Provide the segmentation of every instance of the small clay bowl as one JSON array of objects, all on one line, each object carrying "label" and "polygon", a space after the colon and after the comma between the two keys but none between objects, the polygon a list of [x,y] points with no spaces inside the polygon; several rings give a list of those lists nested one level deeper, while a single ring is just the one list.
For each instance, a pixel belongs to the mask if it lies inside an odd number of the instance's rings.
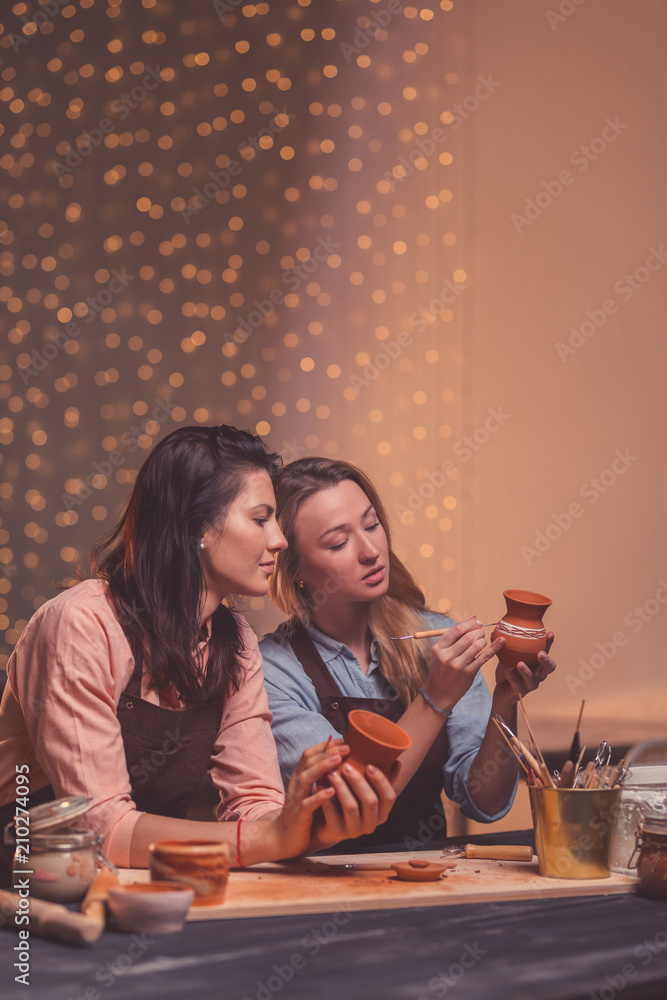
[{"label": "small clay bowl", "polygon": [[439,879],[447,866],[442,864],[431,863],[423,861],[410,861],[405,863],[395,863],[392,867],[399,879],[407,881],[435,881]]},{"label": "small clay bowl", "polygon": [[185,885],[193,889],[195,895],[193,906],[221,905],[224,901],[229,871],[233,857],[232,850],[227,844],[218,842],[175,840],[163,840],[149,845],[151,878],[153,882],[168,881]]},{"label": "small clay bowl", "polygon": [[127,933],[170,934],[183,930],[186,915],[194,899],[194,890],[178,883],[166,882],[152,882],[150,883],[128,883],[110,889],[108,893],[108,903],[119,930]]},{"label": "small clay bowl", "polygon": [[387,777],[394,762],[400,754],[412,745],[411,737],[397,724],[376,713],[361,709],[355,709],[348,713],[348,730],[346,740],[351,750],[346,762],[353,766],[363,775],[368,764],[372,764],[380,769]]}]

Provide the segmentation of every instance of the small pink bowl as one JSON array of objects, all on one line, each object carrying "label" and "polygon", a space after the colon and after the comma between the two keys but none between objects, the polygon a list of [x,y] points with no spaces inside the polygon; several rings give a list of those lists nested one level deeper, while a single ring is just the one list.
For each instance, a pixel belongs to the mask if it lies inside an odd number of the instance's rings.
[{"label": "small pink bowl", "polygon": [[143,932],[150,934],[167,934],[179,932],[183,929],[186,916],[194,898],[194,890],[178,883],[162,882],[128,883],[109,890],[108,897],[109,907],[119,930],[130,933]]}]

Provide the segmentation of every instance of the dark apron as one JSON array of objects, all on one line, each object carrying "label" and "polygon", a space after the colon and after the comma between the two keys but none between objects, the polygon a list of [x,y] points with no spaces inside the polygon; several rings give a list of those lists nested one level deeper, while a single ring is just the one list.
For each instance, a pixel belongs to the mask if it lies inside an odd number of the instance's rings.
[{"label": "dark apron", "polygon": [[[357,852],[383,845],[404,843],[407,850],[415,849],[423,840],[425,846],[446,837],[446,824],[440,795],[443,788],[443,768],[448,756],[447,728],[443,726],[417,771],[397,799],[387,820],[371,834],[337,844],[335,848],[337,853]],[[370,710],[397,723],[405,710],[397,699],[382,699],[343,696],[304,627],[299,623],[290,640],[291,646],[315,688],[322,707],[322,716],[346,739],[348,728],[348,713],[354,709]]]},{"label": "dark apron", "polygon": [[[139,811],[184,819],[191,803],[206,775],[215,741],[219,731],[223,707],[222,699],[213,704],[195,705],[182,710],[167,709],[141,699],[141,667],[136,663],[130,679],[119,700],[116,713],[120,724],[132,797]],[[12,863],[11,849],[0,843],[0,884],[10,884],[8,866]],[[53,788],[49,785],[30,795],[30,807],[55,799]],[[4,827],[15,816],[15,802],[0,807],[0,842],[3,838]],[[86,826],[84,816],[78,825]]]}]

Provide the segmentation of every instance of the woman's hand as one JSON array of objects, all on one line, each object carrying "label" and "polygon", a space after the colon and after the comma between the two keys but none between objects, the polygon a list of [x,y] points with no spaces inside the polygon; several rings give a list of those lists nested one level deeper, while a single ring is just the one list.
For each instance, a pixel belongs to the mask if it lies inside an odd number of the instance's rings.
[{"label": "woman's hand", "polygon": [[467,619],[448,629],[432,646],[431,674],[424,687],[438,707],[451,710],[472,685],[476,675],[481,667],[501,650],[505,639],[499,638],[489,645],[480,624],[474,615]]},{"label": "woman's hand", "polygon": [[372,832],[378,824],[385,821],[397,796],[391,783],[380,770],[371,766],[367,770],[367,778],[358,773],[351,765],[343,763],[343,759],[350,751],[341,739],[326,741],[309,748],[304,752],[288,785],[285,806],[270,819],[275,846],[271,853],[276,859],[294,857],[331,846],[341,840]]},{"label": "woman's hand", "polygon": [[323,786],[322,779],[342,764],[343,754],[350,751],[340,742],[332,743],[331,739],[305,750],[288,784],[285,803],[282,810],[270,819],[275,846],[271,852],[272,860],[295,857],[307,851],[310,846],[314,812],[332,799],[337,792],[333,786]]},{"label": "woman's hand", "polygon": [[[332,846],[340,841],[371,833],[386,820],[396,799],[396,793],[391,781],[376,766],[368,765],[363,776],[351,765],[344,762],[341,768],[330,772],[326,779],[335,790],[335,799],[330,799],[323,804],[321,811],[315,814],[309,850],[313,851]],[[395,779],[401,762],[395,762],[390,778]]]},{"label": "woman's hand", "polygon": [[554,632],[548,632],[546,636],[546,652],[538,653],[538,665],[532,669],[524,662],[520,661],[515,669],[499,663],[496,669],[496,684],[493,694],[493,700],[495,705],[509,706],[517,703],[520,696],[524,697],[532,691],[536,690],[541,682],[556,669],[556,661],[548,655],[554,639]]}]

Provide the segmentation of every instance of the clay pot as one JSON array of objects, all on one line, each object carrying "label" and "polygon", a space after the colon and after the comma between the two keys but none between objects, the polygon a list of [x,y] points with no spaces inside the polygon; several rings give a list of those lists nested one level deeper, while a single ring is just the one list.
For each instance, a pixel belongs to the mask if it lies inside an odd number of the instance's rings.
[{"label": "clay pot", "polygon": [[228,875],[233,856],[231,848],[227,844],[214,842],[196,841],[163,840],[149,845],[151,878],[154,882],[167,881],[177,882],[193,889],[195,896],[192,906],[218,905],[223,903],[228,879]]},{"label": "clay pot", "polygon": [[542,594],[520,590],[508,590],[503,593],[507,608],[507,614],[498,622],[490,638],[491,642],[502,636],[506,642],[498,655],[499,661],[506,666],[515,667],[522,660],[531,668],[537,666],[537,654],[546,648],[546,631],[541,618],[552,603],[551,599]]},{"label": "clay pot", "polygon": [[110,889],[108,893],[108,903],[119,930],[128,933],[167,934],[182,930],[187,912],[194,899],[194,891],[186,886],[171,882],[153,882],[149,883],[130,883]]},{"label": "clay pot", "polygon": [[346,760],[363,775],[368,764],[375,765],[388,776],[391,766],[400,754],[412,745],[411,739],[405,731],[395,723],[375,713],[355,708],[348,715],[348,731],[346,741],[351,751]]}]

